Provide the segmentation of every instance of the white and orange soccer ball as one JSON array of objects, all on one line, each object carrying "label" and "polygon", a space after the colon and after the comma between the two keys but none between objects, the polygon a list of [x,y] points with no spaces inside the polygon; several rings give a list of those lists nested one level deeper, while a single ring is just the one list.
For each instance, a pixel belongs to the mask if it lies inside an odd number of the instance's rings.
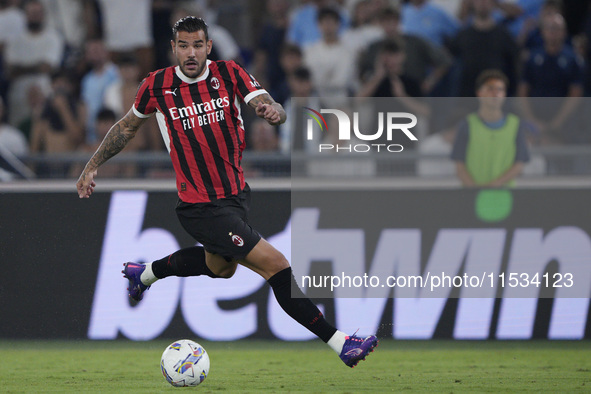
[{"label": "white and orange soccer ball", "polygon": [[164,376],[170,384],[177,387],[196,386],[203,382],[208,374],[210,366],[209,356],[203,347],[199,344],[191,340],[185,339],[172,342],[164,351],[161,358],[161,369]]}]

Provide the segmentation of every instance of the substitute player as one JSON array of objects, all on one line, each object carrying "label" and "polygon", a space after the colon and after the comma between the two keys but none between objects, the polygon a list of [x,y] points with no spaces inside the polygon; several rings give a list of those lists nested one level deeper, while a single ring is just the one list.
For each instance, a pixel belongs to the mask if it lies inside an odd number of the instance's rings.
[{"label": "substitute player", "polygon": [[[182,249],[150,264],[125,263],[123,273],[129,281],[129,297],[138,301],[142,299],[144,293],[156,280],[171,276],[192,276],[205,275],[215,278],[230,278],[240,264],[261,275],[270,285],[279,304],[287,314],[312,332],[334,349],[346,365],[353,367],[370,353],[378,343],[374,334],[363,339],[354,335],[348,336],[328,323],[319,310],[298,288],[287,259],[255,231],[247,222],[250,194],[250,190],[244,178],[240,162],[245,144],[245,133],[240,112],[240,99],[252,107],[257,115],[274,126],[286,121],[285,112],[244,68],[232,61],[209,61],[207,57],[212,48],[206,23],[200,18],[189,16],[178,21],[173,28],[172,50],[178,62],[178,66],[165,68],[149,74],[141,83],[131,110],[111,128],[100,146],[85,167],[77,183],[79,198],[89,198],[94,191],[97,169],[110,158],[119,153],[134,136],[145,120],[155,113],[175,170],[179,199],[176,210],[180,222],[186,231],[204,246]],[[291,288],[300,293],[301,298],[291,298]]]}]

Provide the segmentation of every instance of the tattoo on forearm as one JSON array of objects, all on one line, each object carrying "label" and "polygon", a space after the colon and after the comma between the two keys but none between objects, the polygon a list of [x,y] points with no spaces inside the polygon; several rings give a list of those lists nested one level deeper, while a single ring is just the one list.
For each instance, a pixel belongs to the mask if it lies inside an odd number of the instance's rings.
[{"label": "tattoo on forearm", "polygon": [[100,146],[91,159],[89,163],[92,168],[97,168],[109,159],[119,153],[135,135],[140,125],[133,122],[126,116],[114,125],[108,132]]},{"label": "tattoo on forearm", "polygon": [[268,94],[264,93],[257,96],[253,98],[249,101],[249,105],[253,106],[254,107],[258,106],[259,103],[266,104],[274,104],[275,102],[272,97]]},{"label": "tattoo on forearm", "polygon": [[280,120],[278,124],[284,123],[286,119],[286,115],[284,110],[280,103],[275,102],[273,98],[267,93],[263,93],[251,99],[248,104],[256,110],[259,104],[267,104],[272,106],[278,111],[280,116]]}]

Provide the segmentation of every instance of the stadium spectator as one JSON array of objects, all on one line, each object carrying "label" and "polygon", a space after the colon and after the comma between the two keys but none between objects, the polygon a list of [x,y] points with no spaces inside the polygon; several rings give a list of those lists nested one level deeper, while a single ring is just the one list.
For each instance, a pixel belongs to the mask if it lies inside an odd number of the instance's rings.
[{"label": "stadium spectator", "polygon": [[[405,50],[404,75],[405,75],[419,82],[421,89],[423,95],[428,95],[446,73],[452,61],[449,55],[441,48],[435,46],[419,36],[405,34],[401,31],[400,14],[396,9],[388,8],[381,12],[378,18],[386,40],[402,40]],[[380,49],[384,42],[380,41],[370,45],[361,57],[361,71],[362,79],[365,80],[373,73],[373,69]]]},{"label": "stadium spectator", "polygon": [[[279,153],[279,137],[277,127],[271,125],[263,119],[255,118],[249,126],[249,133],[247,146],[247,150],[259,154],[259,157],[266,154]],[[244,167],[245,175],[251,177],[263,177],[273,174],[273,168],[264,162],[250,161],[250,160],[244,163]],[[277,167],[276,165],[272,167]]]},{"label": "stadium spectator", "polygon": [[[106,89],[103,103],[105,108],[113,111],[118,119],[124,116],[127,110],[134,102],[138,86],[141,81],[140,70],[136,59],[132,54],[120,58],[119,66],[120,79],[110,85]],[[163,148],[161,136],[157,129],[156,119],[149,119],[144,126],[146,132],[135,137],[129,144],[133,150],[141,150],[145,149],[156,150],[160,150]],[[100,142],[104,136],[98,135],[98,141]]]},{"label": "stadium spectator", "polygon": [[[289,76],[297,69],[304,66],[304,56],[301,49],[297,45],[286,43],[281,48],[279,61],[281,69],[284,75]],[[269,90],[275,95],[272,97],[277,97],[277,102],[286,102],[290,95],[290,87],[288,81],[288,77]]]},{"label": "stadium spectator", "polygon": [[[302,5],[293,12],[290,22],[287,34],[287,38],[288,42],[295,44],[303,48],[322,39],[322,33],[318,24],[318,14],[320,9],[337,6],[331,0],[313,0],[308,3]],[[350,20],[347,14],[343,9],[339,7],[337,13],[339,16],[340,22],[338,30],[338,35],[348,29],[350,24]]]},{"label": "stadium spectator", "polygon": [[52,76],[52,92],[45,102],[42,111],[40,115],[33,124],[31,140],[31,151],[36,152],[58,153],[74,151],[79,144],[84,141],[84,111],[83,107],[74,96],[73,87],[71,82],[69,73],[64,71],[57,73]]},{"label": "stadium spectator", "polygon": [[109,86],[119,80],[119,72],[117,67],[110,59],[109,54],[103,42],[98,39],[93,39],[86,42],[85,55],[86,61],[92,69],[82,78],[81,85],[81,97],[86,106],[87,111],[86,126],[86,143],[94,143],[97,139],[95,132],[96,115],[103,106],[106,91]]},{"label": "stadium spectator", "polygon": [[312,74],[313,83],[319,95],[324,98],[330,98],[335,106],[357,88],[357,80],[355,74],[355,60],[357,56],[355,49],[350,47],[348,43],[341,40],[339,36],[339,32],[341,25],[341,19],[338,12],[330,7],[319,10],[317,23],[322,34],[321,40],[304,48],[304,62]]},{"label": "stadium spectator", "polygon": [[[459,14],[459,18],[463,26],[463,27],[471,25],[473,23],[475,16],[475,0],[463,0],[461,9]],[[502,24],[505,20],[505,15],[499,6],[500,2],[496,2],[495,6],[492,12],[492,17],[497,23]],[[518,7],[514,7],[511,9],[516,15],[520,13],[520,9]]]},{"label": "stadium spectator", "polygon": [[21,0],[8,0],[0,3],[0,97],[5,100],[7,99],[8,81],[5,68],[5,50],[7,45],[10,40],[24,34],[26,27],[26,18],[24,13],[20,6]]},{"label": "stadium spectator", "polygon": [[26,25],[26,17],[21,7],[22,0],[7,0],[0,2],[0,47],[3,49],[9,40],[25,33]]},{"label": "stadium spectator", "polygon": [[572,49],[565,45],[566,35],[566,27],[564,19],[560,14],[552,14],[544,18],[541,27],[541,31],[544,43],[542,48],[532,51],[524,66],[523,73],[523,78],[518,91],[520,97],[555,97],[582,96],[583,64]]},{"label": "stadium spectator", "polygon": [[479,105],[477,111],[468,115],[464,121],[459,125],[452,152],[451,157],[456,164],[457,175],[464,186],[499,187],[514,185],[514,180],[522,171],[525,163],[529,161],[529,155],[524,128],[524,123],[514,114],[505,114],[503,110],[508,84],[508,79],[500,70],[485,70],[476,78],[475,91]]},{"label": "stadium spectator", "polygon": [[467,0],[431,0],[431,4],[441,9],[446,12],[449,17],[458,21],[460,16],[463,5]]},{"label": "stadium spectator", "polygon": [[[518,36],[517,41],[520,47],[528,51],[529,52],[524,52],[526,58],[531,50],[543,47],[544,43],[541,31],[541,21],[554,14],[563,14],[562,0],[546,0],[543,5],[537,18],[530,18],[526,20],[520,33]],[[570,38],[567,38],[568,43],[570,46]]]},{"label": "stadium spectator", "polygon": [[404,65],[406,57],[404,43],[400,40],[392,39],[382,43],[376,61],[373,74],[360,89],[357,95],[360,97],[418,97],[422,96],[419,82],[408,76],[404,72]]},{"label": "stadium spectator", "polygon": [[152,5],[152,29],[154,44],[155,64],[155,68],[159,69],[167,67],[170,65],[169,55],[170,49],[170,32],[172,28],[171,22],[173,10],[179,6],[180,0],[153,0]]},{"label": "stadium spectator", "polygon": [[277,152],[279,149],[279,140],[276,126],[271,125],[263,119],[258,118],[253,121],[250,126],[250,150],[257,152]]},{"label": "stadium spectator", "polygon": [[516,85],[516,69],[518,62],[518,48],[511,34],[494,20],[493,13],[496,5],[495,0],[474,0],[474,19],[471,25],[461,30],[455,38],[451,41],[449,46],[450,50],[458,59],[461,65],[461,73],[459,85],[459,95],[463,97],[473,97],[476,78],[481,72],[487,69],[499,69],[509,78],[509,94],[513,93]]},{"label": "stadium spectator", "polygon": [[445,11],[432,3],[428,0],[409,0],[402,8],[402,13],[403,31],[407,34],[417,35],[437,46],[443,46],[445,42],[456,34],[459,28],[459,22]]},{"label": "stadium spectator", "polygon": [[[532,51],[524,66],[522,80],[519,85],[518,94],[526,118],[534,123],[541,131],[544,136],[564,142],[579,142],[576,131],[564,127],[569,118],[580,102],[579,98],[583,95],[583,66],[582,62],[570,47],[565,45],[567,31],[564,19],[560,14],[553,14],[545,17],[541,25],[541,30],[544,43],[543,47]],[[531,100],[526,97],[566,97],[567,99],[558,101],[554,99],[548,100],[535,99]]]},{"label": "stadium spectator", "polygon": [[16,156],[26,155],[29,151],[29,145],[27,140],[23,133],[18,129],[4,122],[5,109],[4,102],[0,96],[0,146]]},{"label": "stadium spectator", "polygon": [[120,117],[116,113],[111,110],[107,108],[101,108],[97,114],[96,123],[97,136],[99,137],[97,142],[89,146],[88,151],[94,153],[110,129],[116,122]]},{"label": "stadium spectator", "polygon": [[360,0],[355,5],[350,28],[346,30],[342,33],[342,40],[349,43],[356,51],[360,51],[360,48],[368,46],[384,37],[384,33],[378,22],[378,16],[377,12],[383,10],[377,10],[372,3],[372,0]]},{"label": "stadium spectator", "polygon": [[75,68],[82,59],[83,55],[84,42],[89,37],[96,37],[98,33],[96,18],[94,14],[94,5],[93,0],[41,0],[45,7],[47,18],[47,25],[59,33],[64,40],[65,44],[65,50],[63,62],[65,68]]},{"label": "stadium spectator", "polygon": [[134,101],[138,86],[142,78],[137,60],[133,54],[121,57],[117,65],[120,78],[111,84],[106,88],[103,101],[104,107],[115,112],[118,118],[124,116],[127,110]]},{"label": "stadium spectator", "polygon": [[288,0],[266,0],[267,19],[262,28],[255,53],[254,60],[254,74],[263,86],[267,86],[271,95],[280,103],[284,102],[286,97],[280,97],[276,94],[278,87],[286,84],[286,74],[282,68],[280,60],[282,48],[285,42],[286,33],[289,22],[289,7],[290,5]]},{"label": "stadium spectator", "polygon": [[111,52],[111,56],[116,62],[120,56],[123,56],[130,52],[134,52],[137,58],[140,69],[141,75],[146,75],[153,69],[154,57],[151,12],[152,0],[98,0],[100,7],[102,19],[102,27],[106,48]]},{"label": "stadium spectator", "polygon": [[29,141],[31,141],[32,133],[33,126],[40,117],[44,107],[45,101],[48,95],[45,94],[40,87],[36,85],[32,85],[27,92],[27,99],[29,106],[31,109],[30,113],[27,116],[17,127],[22,131]]},{"label": "stadium spectator", "polygon": [[38,0],[29,0],[25,5],[25,11],[27,27],[25,31],[9,41],[6,50],[6,62],[8,74],[10,79],[9,98],[9,120],[12,125],[17,126],[32,114],[28,99],[28,95],[31,87],[36,86],[45,95],[49,94],[51,87],[51,75],[60,65],[63,53],[63,41],[56,31],[45,26],[45,11],[42,3]]},{"label": "stadium spectator", "polygon": [[[381,100],[377,100],[373,103],[375,112],[381,112],[385,113],[393,110],[393,105],[408,111],[417,116],[429,116],[431,112],[428,105],[418,100],[417,97],[422,96],[420,88],[419,82],[411,78],[404,74],[404,65],[405,59],[404,44],[398,40],[391,40],[384,43],[379,53],[377,58],[373,76],[362,86],[358,93],[358,97],[396,97],[396,102]],[[374,142],[385,143],[406,144],[409,139],[401,133],[396,133],[392,139],[386,140],[386,133],[383,133],[381,138]],[[368,126],[371,130],[376,130],[378,125]],[[415,145],[411,145],[408,149],[414,149]]]},{"label": "stadium spectator", "polygon": [[528,29],[528,25],[539,18],[541,10],[544,4],[545,0],[503,0],[498,1],[497,5],[504,15],[505,25],[511,34],[517,39],[522,33],[523,29]]},{"label": "stadium spectator", "polygon": [[287,119],[285,123],[279,126],[280,146],[280,151],[284,154],[289,154],[293,151],[314,151],[318,146],[319,141],[317,132],[313,136],[313,140],[307,140],[304,135],[305,125],[309,117],[306,108],[321,108],[320,101],[315,93],[312,82],[310,70],[302,66],[296,69],[288,75],[288,82],[290,93],[290,98],[286,101],[285,108]]}]

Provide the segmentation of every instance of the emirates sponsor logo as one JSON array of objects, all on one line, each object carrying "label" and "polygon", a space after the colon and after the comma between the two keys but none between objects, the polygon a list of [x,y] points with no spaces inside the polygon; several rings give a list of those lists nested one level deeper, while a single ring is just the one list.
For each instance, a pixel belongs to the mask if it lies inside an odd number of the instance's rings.
[{"label": "emirates sponsor logo", "polygon": [[228,96],[215,98],[205,102],[199,103],[194,102],[187,106],[178,108],[174,107],[169,108],[169,112],[172,119],[181,121],[183,129],[186,130],[193,129],[215,123],[225,120],[225,108],[230,106],[230,100]]}]

